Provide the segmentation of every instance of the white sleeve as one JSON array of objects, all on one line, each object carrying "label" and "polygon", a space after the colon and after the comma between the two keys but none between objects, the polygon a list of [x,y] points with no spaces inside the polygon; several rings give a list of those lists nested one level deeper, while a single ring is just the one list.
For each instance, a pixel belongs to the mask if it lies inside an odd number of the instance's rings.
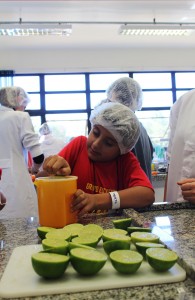
[{"label": "white sleeve", "polygon": [[39,135],[35,133],[33,125],[30,117],[28,113],[26,112],[21,112],[21,125],[20,123],[21,129],[21,134],[20,132],[21,137],[21,141],[23,145],[23,147],[29,151],[31,152],[32,157],[35,157],[40,155],[44,153],[43,152],[40,145],[39,139]]},{"label": "white sleeve", "polygon": [[178,118],[182,102],[182,97],[179,98],[173,105],[170,112],[169,127],[169,142],[167,150],[167,160],[169,164],[170,160],[172,149],[173,142],[177,125]]}]

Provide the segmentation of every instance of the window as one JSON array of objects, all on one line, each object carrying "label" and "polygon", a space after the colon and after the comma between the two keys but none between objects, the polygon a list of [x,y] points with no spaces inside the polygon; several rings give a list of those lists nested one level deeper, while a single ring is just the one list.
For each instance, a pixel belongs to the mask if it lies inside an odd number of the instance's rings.
[{"label": "window", "polygon": [[77,94],[71,93],[73,94],[46,94],[45,98],[45,102],[46,110],[71,110],[86,109],[86,94]]},{"label": "window", "polygon": [[23,87],[30,95],[31,101],[27,108],[32,118],[33,124],[37,132],[42,122],[48,121],[52,127],[55,134],[68,141],[74,136],[83,135],[87,135],[90,129],[89,118],[92,109],[106,98],[106,90],[111,83],[117,79],[123,77],[133,77],[141,85],[143,92],[143,103],[142,110],[135,113],[146,129],[154,145],[159,144],[163,145],[167,144],[170,109],[175,101],[183,94],[189,90],[195,88],[195,72],[183,72],[165,71],[161,72],[134,72],[94,73],[48,74],[16,74],[13,78],[13,84]]}]

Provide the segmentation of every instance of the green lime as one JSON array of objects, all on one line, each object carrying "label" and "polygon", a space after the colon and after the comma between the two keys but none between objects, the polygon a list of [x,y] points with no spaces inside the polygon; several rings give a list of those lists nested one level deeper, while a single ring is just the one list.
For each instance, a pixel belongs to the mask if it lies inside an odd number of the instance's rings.
[{"label": "green lime", "polygon": [[161,272],[166,271],[173,267],[175,263],[176,263],[178,258],[177,254],[173,251],[168,249],[162,248],[150,248],[146,250],[146,258],[151,267],[156,270]]},{"label": "green lime", "polygon": [[103,243],[103,248],[105,252],[109,255],[112,252],[116,250],[124,249],[129,250],[130,250],[130,241],[120,240],[109,240],[111,241],[107,241]]},{"label": "green lime", "polygon": [[117,251],[113,251],[110,255],[109,254],[110,260],[114,268],[120,273],[128,274],[135,273],[139,268],[140,267],[143,260],[143,256],[137,252],[136,251],[126,250],[115,250]]},{"label": "green lime", "polygon": [[115,228],[127,230],[127,226],[128,228],[131,224],[132,220],[131,218],[126,218],[122,219],[114,220],[112,221]]},{"label": "green lime", "polygon": [[127,230],[128,233],[130,234],[134,232],[150,232],[153,230],[151,228],[147,227],[128,227]]},{"label": "green lime", "polygon": [[130,235],[131,237],[131,241],[135,244],[137,242],[144,242],[159,243],[159,237],[156,235],[152,233],[144,232],[134,232]]},{"label": "green lime", "polygon": [[47,239],[43,239],[42,242],[43,249],[47,251],[47,250],[51,250],[49,252],[61,254],[65,254],[64,255],[68,253],[68,249],[69,243],[65,240],[56,239],[46,238]]},{"label": "green lime", "polygon": [[49,227],[41,226],[37,228],[37,232],[39,237],[41,238],[39,239],[44,239],[46,234],[50,231],[56,229],[51,227]]},{"label": "green lime", "polygon": [[69,242],[69,253],[71,249],[76,248],[81,248],[90,249],[94,249],[94,247],[89,246],[77,243],[73,242]]},{"label": "green lime", "polygon": [[73,267],[78,273],[82,275],[89,276],[97,274],[103,267],[105,264],[107,260],[107,256],[104,254],[94,249],[75,248],[70,250],[70,257],[71,263]]},{"label": "green lime", "polygon": [[49,279],[53,279],[61,277],[64,273],[69,263],[69,257],[64,255],[52,253],[40,252],[36,253],[31,256],[31,260],[34,271],[40,276]]},{"label": "green lime", "polygon": [[55,229],[50,231],[46,234],[45,238],[48,239],[58,239],[70,241],[71,237],[71,235],[70,231],[63,229]]},{"label": "green lime", "polygon": [[84,225],[79,223],[73,223],[75,224],[70,224],[65,226],[63,229],[65,229],[69,231],[70,231],[72,237],[74,237],[78,236],[80,232],[84,227]]},{"label": "green lime", "polygon": [[139,253],[143,255],[144,258],[146,258],[146,250],[149,248],[165,248],[165,246],[163,244],[157,243],[140,242],[139,242],[135,243],[136,248]]},{"label": "green lime", "polygon": [[97,245],[99,241],[98,237],[96,236],[89,236],[85,235],[83,236],[79,236],[72,239],[72,242],[75,243],[84,245],[88,246],[93,247],[95,248]]},{"label": "green lime", "polygon": [[131,239],[128,235],[127,237],[127,231],[126,231],[122,229],[118,229],[114,228],[115,229],[105,229],[102,236],[103,242],[105,242],[111,240],[118,240],[129,241],[129,243]]},{"label": "green lime", "polygon": [[103,228],[100,226],[96,224],[87,224],[87,226],[86,224],[80,232],[79,235],[81,237],[90,236],[97,237],[99,241],[101,239],[103,232]]}]

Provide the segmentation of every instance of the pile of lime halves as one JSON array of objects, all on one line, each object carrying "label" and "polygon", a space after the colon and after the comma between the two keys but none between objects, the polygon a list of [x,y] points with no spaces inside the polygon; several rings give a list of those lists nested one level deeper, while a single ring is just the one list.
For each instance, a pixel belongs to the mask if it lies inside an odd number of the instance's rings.
[{"label": "pile of lime halves", "polygon": [[62,277],[69,265],[81,276],[94,276],[109,263],[113,266],[113,270],[123,274],[133,274],[140,268],[143,262],[148,264],[157,271],[161,272],[165,272],[172,268],[177,261],[178,257],[176,253],[166,248],[160,241],[158,236],[152,233],[151,228],[135,227],[131,227],[132,219],[130,218],[113,220],[113,228],[108,229],[104,229],[100,226],[96,224],[83,225],[78,223],[67,225],[63,228],[59,229],[48,227],[38,227],[37,231],[41,241],[43,250],[36,253],[32,254],[31,258],[33,269],[38,275],[47,279],[53,279]]}]

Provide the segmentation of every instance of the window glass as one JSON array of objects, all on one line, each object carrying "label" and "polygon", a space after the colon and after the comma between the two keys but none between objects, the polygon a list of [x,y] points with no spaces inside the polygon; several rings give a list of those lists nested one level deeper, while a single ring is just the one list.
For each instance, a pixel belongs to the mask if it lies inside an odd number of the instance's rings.
[{"label": "window glass", "polygon": [[87,123],[87,114],[85,113],[79,113],[75,114],[48,114],[46,115],[46,119],[49,123],[51,126],[53,133],[57,136],[63,139],[66,143],[68,142],[74,137],[81,135],[87,136],[88,132]]},{"label": "window glass", "polygon": [[39,76],[14,76],[13,78],[13,82],[14,86],[19,86],[25,90],[27,92],[36,92],[40,91],[40,85]]},{"label": "window glass", "polygon": [[26,109],[29,110],[39,110],[41,108],[40,101],[40,94],[29,94],[29,96],[31,100],[29,104],[27,105]]},{"label": "window glass", "polygon": [[134,79],[140,84],[142,89],[157,89],[168,88],[172,88],[171,73],[134,73],[133,76]]},{"label": "window glass", "polygon": [[185,73],[186,72],[183,72],[179,73],[175,73],[176,88],[195,88],[195,72],[191,72]]},{"label": "window glass", "polygon": [[72,91],[85,90],[86,86],[85,85],[85,76],[84,74],[78,75],[73,75],[45,75],[45,90],[48,91]]},{"label": "window glass", "polygon": [[46,94],[45,97],[45,102],[46,110],[71,110],[86,109],[86,94],[84,93],[75,93],[77,94],[71,93],[72,94],[68,93],[69,94]]},{"label": "window glass", "polygon": [[93,90],[106,90],[111,83],[119,78],[124,77],[129,77],[129,74],[127,73],[119,73],[117,74],[91,74],[89,75],[90,85],[90,89]]},{"label": "window glass", "polygon": [[7,76],[3,76],[1,77],[0,75],[0,88],[4,87],[13,86],[13,77],[11,76],[12,77]]},{"label": "window glass", "polygon": [[190,90],[183,90],[181,91],[176,91],[176,96],[177,100],[183,95],[189,91]]},{"label": "window glass", "polygon": [[90,93],[91,105],[91,109],[95,109],[93,108],[100,103],[100,102],[106,98],[106,93]]},{"label": "window glass", "polygon": [[153,144],[158,143],[162,139],[167,139],[169,134],[168,130],[169,126],[169,120],[170,112],[169,110],[161,111],[156,111],[152,110],[154,111],[136,111],[136,114],[138,118],[141,122],[147,131],[147,132],[151,139]]},{"label": "window glass", "polygon": [[142,107],[171,107],[173,103],[172,92],[170,91],[152,91],[148,92],[147,91],[143,92],[143,103]]},{"label": "window glass", "polygon": [[31,116],[31,118],[35,132],[38,133],[39,131],[39,129],[41,125],[41,117],[39,116]]}]

